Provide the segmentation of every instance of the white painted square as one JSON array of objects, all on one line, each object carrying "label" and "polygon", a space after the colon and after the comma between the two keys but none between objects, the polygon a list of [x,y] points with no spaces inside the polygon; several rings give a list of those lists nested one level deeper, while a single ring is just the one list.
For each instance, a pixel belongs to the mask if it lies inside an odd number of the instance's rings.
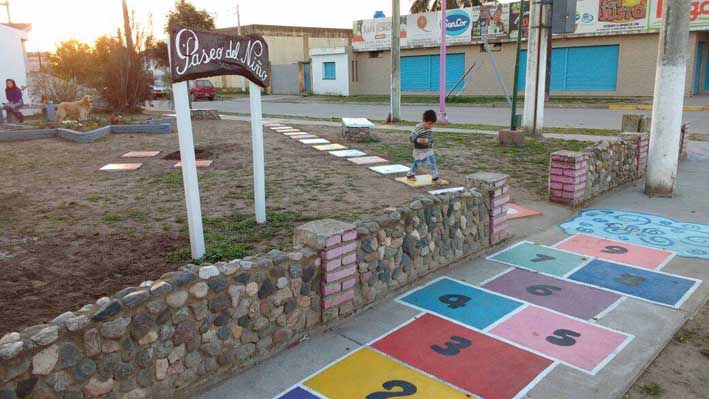
[{"label": "white painted square", "polygon": [[361,151],[357,150],[342,150],[340,151],[334,151],[328,152],[333,156],[342,158],[345,157],[359,157],[366,156],[367,154]]},{"label": "white painted square", "polygon": [[330,144],[330,141],[323,139],[303,139],[305,140],[300,140],[301,143],[308,145]]},{"label": "white painted square", "polygon": [[442,194],[460,192],[464,191],[464,187],[452,187],[454,188],[449,188],[437,190],[429,191],[429,194],[434,195],[438,195]]},{"label": "white painted square", "polygon": [[369,169],[375,172],[386,175],[389,174],[408,173],[410,169],[409,167],[402,165],[397,164],[393,165],[389,165],[377,166],[369,167]]}]

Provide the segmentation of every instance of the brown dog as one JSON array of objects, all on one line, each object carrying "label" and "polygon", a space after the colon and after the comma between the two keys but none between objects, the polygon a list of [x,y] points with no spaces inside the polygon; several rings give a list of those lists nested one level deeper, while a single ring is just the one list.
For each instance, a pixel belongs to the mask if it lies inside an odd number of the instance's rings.
[{"label": "brown dog", "polygon": [[93,97],[86,94],[80,101],[74,102],[63,102],[58,105],[56,115],[56,122],[61,123],[65,119],[69,117],[77,120],[86,120],[92,109],[92,103]]}]

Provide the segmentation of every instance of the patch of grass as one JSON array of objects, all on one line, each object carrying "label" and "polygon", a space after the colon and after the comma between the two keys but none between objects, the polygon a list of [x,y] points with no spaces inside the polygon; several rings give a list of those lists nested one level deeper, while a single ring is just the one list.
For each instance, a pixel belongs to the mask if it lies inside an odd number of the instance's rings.
[{"label": "patch of grass", "polygon": [[706,357],[709,357],[709,348],[705,349],[704,349],[700,351],[701,354]]},{"label": "patch of grass", "polygon": [[657,397],[661,396],[664,392],[664,388],[656,383],[650,383],[648,384],[643,384],[638,386],[638,389],[643,395],[653,397]]},{"label": "patch of grass", "polygon": [[684,328],[682,328],[674,337],[675,341],[682,344],[685,343],[691,339],[696,336],[696,332],[692,330],[688,330]]},{"label": "patch of grass", "polygon": [[99,195],[91,195],[86,198],[87,201],[95,203],[101,201],[103,198]]},{"label": "patch of grass", "polygon": [[126,216],[119,214],[112,213],[108,213],[103,216],[103,221],[107,223],[113,223],[122,222],[126,220]]},{"label": "patch of grass", "polygon": [[150,179],[148,184],[152,184],[156,185],[160,189],[179,189],[183,187],[183,182],[181,173],[175,172],[170,173],[159,176]]},{"label": "patch of grass", "polygon": [[206,249],[205,256],[196,260],[191,260],[191,253],[189,248],[181,248],[168,254],[167,261],[173,263],[193,261],[197,264],[226,261],[244,257],[274,247],[271,241],[290,238],[295,225],[312,220],[296,213],[270,210],[267,215],[267,224],[258,224],[253,215],[246,215],[238,213],[223,217],[212,217],[203,219],[205,233]]}]

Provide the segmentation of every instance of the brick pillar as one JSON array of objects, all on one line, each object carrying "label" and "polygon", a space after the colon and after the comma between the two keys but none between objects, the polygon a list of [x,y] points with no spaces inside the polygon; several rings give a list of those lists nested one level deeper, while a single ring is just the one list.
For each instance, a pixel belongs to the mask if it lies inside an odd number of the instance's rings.
[{"label": "brick pillar", "polygon": [[647,157],[649,149],[649,134],[645,133],[624,133],[620,135],[621,140],[635,142],[637,146],[637,174],[638,178],[642,178],[645,174],[647,163]]},{"label": "brick pillar", "polygon": [[587,156],[584,152],[558,151],[551,154],[549,188],[550,201],[574,206],[583,202],[586,188],[588,168]]},{"label": "brick pillar", "polygon": [[328,322],[336,319],[341,316],[347,316],[353,313],[354,307],[353,301],[358,280],[356,260],[356,252],[358,243],[354,225],[329,219],[310,222],[296,228],[294,238],[296,245],[304,245],[319,252],[321,275],[321,304],[323,321]]},{"label": "brick pillar", "polygon": [[474,174],[468,175],[465,179],[467,188],[473,188],[480,192],[488,201],[489,219],[489,244],[492,246],[512,236],[508,229],[507,218],[508,202],[510,201],[509,184],[509,175],[485,172],[479,172]]}]

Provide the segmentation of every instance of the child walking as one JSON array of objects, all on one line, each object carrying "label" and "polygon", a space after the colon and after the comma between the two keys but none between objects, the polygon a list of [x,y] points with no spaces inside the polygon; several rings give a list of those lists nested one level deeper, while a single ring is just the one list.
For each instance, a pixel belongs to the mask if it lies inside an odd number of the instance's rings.
[{"label": "child walking", "polygon": [[432,129],[437,120],[437,114],[432,109],[424,112],[421,123],[418,123],[408,139],[413,143],[414,147],[413,153],[414,161],[407,175],[407,179],[412,180],[416,180],[416,174],[421,165],[428,164],[434,183],[440,180],[437,168],[435,155],[433,149],[433,133]]}]

